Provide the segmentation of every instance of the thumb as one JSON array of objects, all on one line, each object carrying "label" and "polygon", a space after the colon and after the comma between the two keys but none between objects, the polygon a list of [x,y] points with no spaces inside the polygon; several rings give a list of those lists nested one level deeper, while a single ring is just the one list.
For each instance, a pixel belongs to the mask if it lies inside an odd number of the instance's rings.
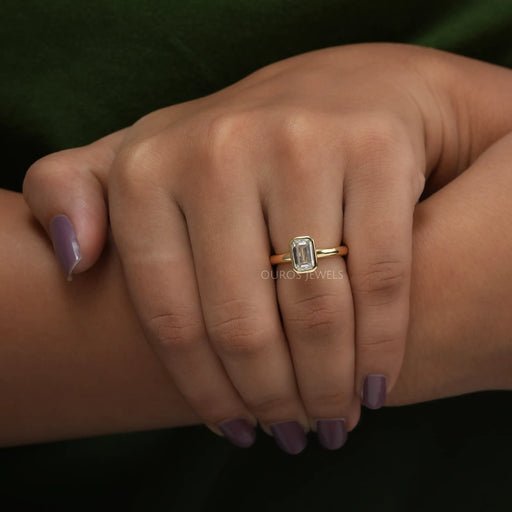
[{"label": "thumb", "polygon": [[26,173],[23,185],[23,195],[31,210],[48,234],[52,241],[56,255],[70,281],[73,275],[87,270],[97,261],[104,247],[108,228],[108,211],[106,201],[107,192],[106,187],[107,177],[113,160],[123,140],[126,128],[85,146],[66,150],[48,155],[35,162]]}]

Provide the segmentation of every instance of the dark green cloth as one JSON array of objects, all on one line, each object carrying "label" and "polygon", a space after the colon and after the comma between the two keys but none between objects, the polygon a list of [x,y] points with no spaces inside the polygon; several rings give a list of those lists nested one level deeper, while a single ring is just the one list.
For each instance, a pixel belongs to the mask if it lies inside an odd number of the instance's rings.
[{"label": "dark green cloth", "polygon": [[[2,0],[0,7],[0,128],[3,163],[0,186],[19,191],[26,168],[40,155],[83,144],[129,124],[154,109],[216,91],[268,63],[306,51],[333,45],[370,41],[392,41],[427,45],[512,67],[512,0],[465,1],[229,0],[24,1]],[[248,450],[236,449],[202,427],[129,434],[0,450],[0,509],[7,511],[40,510],[89,511],[98,505],[126,511],[194,510],[287,511],[297,510],[414,511],[512,511],[512,453],[511,392],[488,392],[407,407],[363,412],[360,424],[340,451],[331,453],[319,447],[313,435],[305,452],[296,458],[279,452],[272,439],[260,432],[256,446]]]}]

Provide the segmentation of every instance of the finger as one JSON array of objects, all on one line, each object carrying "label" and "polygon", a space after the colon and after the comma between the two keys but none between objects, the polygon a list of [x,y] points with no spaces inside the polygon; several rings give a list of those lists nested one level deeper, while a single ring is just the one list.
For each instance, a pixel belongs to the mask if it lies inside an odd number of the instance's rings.
[{"label": "finger", "polygon": [[[182,213],[167,191],[174,188],[163,171],[157,176],[154,169],[166,169],[174,163],[167,157],[165,165],[152,155],[138,149],[134,155],[121,156],[116,160],[109,184],[110,190],[111,225],[132,299],[149,340],[181,393],[205,423],[218,435],[224,435],[238,446],[248,447],[254,442],[256,419],[250,413],[230,381],[220,361],[209,344],[204,326],[187,229]],[[151,172],[155,179],[149,178]]]},{"label": "finger", "polygon": [[[275,268],[278,275],[278,298],[301,397],[305,406],[312,428],[318,432],[320,442],[328,449],[340,448],[346,440],[347,430],[354,428],[359,416],[359,402],[354,399],[354,323],[352,297],[344,259],[340,256],[318,259],[318,267],[315,272],[297,275],[292,271],[292,265],[281,264]],[[327,160],[321,174],[312,179],[311,169],[317,169],[322,154],[316,150],[309,160],[304,153],[300,159],[290,161],[282,170],[283,179],[273,186],[268,209],[269,224],[272,244],[277,253],[289,252],[288,242],[298,235],[309,235],[314,239],[317,249],[337,247],[342,243],[342,178],[338,169],[332,169],[332,164]]]},{"label": "finger", "polygon": [[68,278],[89,268],[96,262],[104,246],[107,231],[108,217],[105,199],[106,193],[105,180],[115,155],[124,136],[125,130],[121,130],[86,146],[57,152],[40,159],[30,167],[24,179],[23,188],[24,197],[32,211],[52,240],[56,254]]},{"label": "finger", "polygon": [[412,223],[414,206],[417,200],[415,161],[405,151],[403,155],[382,155],[379,160],[362,167],[345,180],[345,205],[344,238],[350,250],[347,260],[354,300],[356,333],[356,379],[357,393],[368,408],[376,409],[384,405],[387,392],[391,390],[398,376],[404,353],[409,313],[409,297],[412,247]]},{"label": "finger", "polygon": [[212,187],[207,182],[196,187],[193,203],[185,201],[184,205],[192,244],[205,322],[210,341],[221,359],[234,385],[249,408],[255,415],[266,432],[273,435],[280,447],[289,454],[297,454],[306,447],[305,431],[309,430],[306,415],[299,396],[289,352],[280,321],[273,280],[270,279],[269,246],[268,235],[255,185],[247,177],[251,175],[230,167],[231,160],[224,169],[213,170],[217,184],[215,196],[211,194]]}]

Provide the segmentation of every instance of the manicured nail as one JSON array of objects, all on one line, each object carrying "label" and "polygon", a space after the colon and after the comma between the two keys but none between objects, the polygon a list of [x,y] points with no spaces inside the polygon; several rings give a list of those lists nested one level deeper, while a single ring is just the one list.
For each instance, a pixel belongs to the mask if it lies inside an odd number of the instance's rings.
[{"label": "manicured nail", "polygon": [[325,419],[317,420],[316,424],[318,439],[322,446],[328,449],[333,450],[340,448],[346,442],[347,436],[346,421],[342,418],[338,419]]},{"label": "manicured nail", "polygon": [[50,222],[50,232],[55,252],[64,270],[69,281],[71,281],[72,273],[74,269],[81,259],[81,254],[79,246],[73,226],[68,217],[64,215],[58,215]]},{"label": "manicured nail", "polygon": [[242,418],[243,419],[236,419],[228,420],[218,424],[217,426],[226,438],[236,446],[242,448],[250,447],[255,441],[256,437],[256,432],[253,426],[248,423],[248,421]]},{"label": "manicured nail", "polygon": [[363,392],[363,404],[368,408],[373,409],[377,409],[383,406],[386,398],[386,377],[383,375],[368,375],[364,381]]},{"label": "manicured nail", "polygon": [[307,439],[304,430],[298,422],[294,421],[285,421],[271,424],[270,427],[277,444],[284,452],[295,455],[303,451],[307,444]]}]

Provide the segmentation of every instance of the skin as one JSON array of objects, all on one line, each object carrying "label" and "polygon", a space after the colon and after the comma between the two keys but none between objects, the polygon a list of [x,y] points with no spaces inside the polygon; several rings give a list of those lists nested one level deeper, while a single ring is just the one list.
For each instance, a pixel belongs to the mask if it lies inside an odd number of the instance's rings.
[{"label": "skin", "polygon": [[[25,198],[46,230],[55,215],[66,214],[75,226],[84,257],[75,271],[89,269],[101,252],[107,231],[106,196],[114,240],[119,250],[128,289],[145,334],[187,402],[215,433],[219,422],[242,417],[255,426],[257,420],[268,434],[273,423],[295,420],[306,430],[315,428],[317,419],[346,418],[349,431],[358,423],[364,378],[378,373],[386,377],[388,394],[395,387],[404,355],[408,330],[414,208],[421,194],[428,195],[456,177],[494,141],[512,129],[512,71],[433,50],[402,45],[372,44],[325,49],[278,62],[211,96],[152,112],[130,127],[89,146],[47,157],[30,168],[24,187]],[[344,279],[278,279],[276,288],[271,280],[261,278],[262,271],[270,272],[268,254],[286,252],[289,239],[300,234],[311,234],[319,247],[349,246],[349,257],[324,259],[318,269]]]},{"label": "skin", "polygon": [[[117,251],[110,238],[104,254],[92,270],[68,283],[62,279],[49,242],[19,194],[0,190],[0,245],[2,249],[0,327],[0,412],[0,442],[3,446],[125,431],[196,424],[202,420],[184,398],[147,342],[126,288]],[[417,206],[414,213],[413,257],[410,317],[405,357],[400,375],[387,400],[387,405],[401,405],[485,389],[512,389],[512,319],[510,315],[512,291],[512,267],[509,256],[512,249],[511,173],[512,133],[492,146],[468,170]],[[218,420],[222,420],[223,407],[218,407]]]}]

